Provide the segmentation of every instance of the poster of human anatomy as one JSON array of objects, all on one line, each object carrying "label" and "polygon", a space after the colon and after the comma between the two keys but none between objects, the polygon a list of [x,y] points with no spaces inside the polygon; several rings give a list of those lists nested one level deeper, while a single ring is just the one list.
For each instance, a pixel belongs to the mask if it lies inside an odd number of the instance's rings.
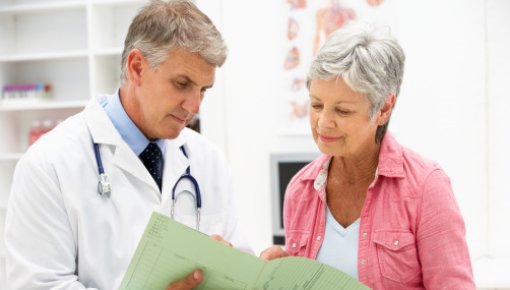
[{"label": "poster of human anatomy", "polygon": [[309,102],[308,91],[306,87],[306,76],[312,57],[323,43],[325,39],[330,33],[352,21],[361,21],[387,26],[391,29],[395,25],[397,13],[392,2],[398,0],[279,0],[284,7],[282,11],[286,11],[286,35],[282,35],[285,39],[284,51],[282,51],[281,68],[283,72],[282,98],[281,102],[285,109],[286,114],[282,130],[284,135],[293,135],[310,134],[309,121],[308,122]]}]

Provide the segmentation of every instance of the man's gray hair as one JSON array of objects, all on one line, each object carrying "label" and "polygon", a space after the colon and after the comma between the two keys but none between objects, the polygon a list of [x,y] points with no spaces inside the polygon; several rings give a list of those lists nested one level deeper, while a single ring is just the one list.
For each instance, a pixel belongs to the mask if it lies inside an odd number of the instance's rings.
[{"label": "man's gray hair", "polygon": [[[308,88],[311,81],[315,79],[324,80],[341,77],[353,91],[364,94],[372,104],[369,114],[371,118],[379,111],[384,104],[387,96],[391,94],[398,96],[403,77],[405,57],[403,50],[396,39],[390,33],[389,28],[384,28],[362,23],[352,23],[337,30],[329,36],[312,61],[307,80]],[[386,124],[378,127],[376,135],[376,142],[380,142],[387,129],[389,119]]]},{"label": "man's gray hair", "polygon": [[168,56],[175,48],[180,47],[191,53],[197,53],[209,63],[219,67],[225,62],[227,54],[227,48],[220,33],[210,19],[189,0],[153,0],[141,9],[132,21],[125,40],[121,63],[121,83],[127,82],[127,58],[130,51],[134,49],[139,49],[149,63],[152,69],[156,69]]}]

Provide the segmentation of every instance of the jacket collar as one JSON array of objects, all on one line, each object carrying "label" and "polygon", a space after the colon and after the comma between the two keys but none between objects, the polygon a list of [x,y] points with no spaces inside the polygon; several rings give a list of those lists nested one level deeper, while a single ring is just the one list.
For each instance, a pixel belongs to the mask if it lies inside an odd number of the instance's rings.
[{"label": "jacket collar", "polygon": [[400,178],[405,177],[404,170],[404,160],[402,147],[396,140],[390,132],[386,132],[386,133],[382,141],[379,156],[378,169],[378,175],[382,175],[388,177],[395,177]]},{"label": "jacket collar", "polygon": [[[91,149],[93,142],[102,145],[107,145],[113,154],[113,164],[123,170],[138,178],[154,188],[158,193],[159,191],[155,182],[138,157],[124,141],[113,125],[108,116],[100,105],[101,99],[109,96],[100,96],[90,101],[84,111],[84,118],[92,138],[91,143]],[[177,138],[170,140],[165,140],[166,144],[166,154],[163,175],[163,190],[168,191],[186,169],[189,165],[189,161],[180,149],[181,145],[186,147],[184,132],[181,132]],[[105,168],[105,171],[109,170]]]},{"label": "jacket collar", "polygon": [[112,145],[116,146],[122,142],[122,138],[116,130],[108,116],[103,109],[100,104],[103,99],[109,96],[103,95],[92,99],[86,107],[84,113],[85,121],[92,137],[92,142],[99,144]]},{"label": "jacket collar", "polygon": [[[395,177],[399,178],[404,177],[404,163],[401,145],[395,139],[390,132],[387,132],[382,140],[379,155],[378,167],[376,174],[378,176]],[[325,155],[323,154],[310,165],[311,166],[301,177],[302,180],[314,180],[314,186],[316,190],[319,190],[325,183],[327,179],[327,175],[331,156]]]}]

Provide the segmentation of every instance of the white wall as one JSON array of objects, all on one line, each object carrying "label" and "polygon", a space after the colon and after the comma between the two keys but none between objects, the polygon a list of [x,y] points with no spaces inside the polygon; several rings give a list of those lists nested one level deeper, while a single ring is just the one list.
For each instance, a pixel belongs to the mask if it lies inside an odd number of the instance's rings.
[{"label": "white wall", "polygon": [[398,29],[398,36],[407,55],[406,69],[401,93],[390,128],[401,142],[428,157],[438,161],[450,176],[453,188],[467,225],[467,236],[472,256],[477,257],[486,251],[486,242],[487,146],[486,94],[484,0],[457,1],[434,1],[398,1],[401,13]]},{"label": "white wall", "polygon": [[313,141],[309,136],[279,136],[280,118],[278,93],[281,85],[277,74],[281,71],[283,43],[286,32],[286,18],[281,17],[282,13],[273,0],[251,1],[248,9],[245,1],[227,0],[224,3],[224,31],[226,40],[230,48],[230,53],[226,69],[225,92],[226,96],[227,136],[228,155],[233,169],[235,185],[240,195],[239,207],[249,232],[250,239],[256,251],[261,250],[271,244],[272,238],[271,202],[269,168],[269,154],[275,152],[316,151]]},{"label": "white wall", "polygon": [[490,190],[489,200],[490,206],[488,230],[489,232],[489,255],[498,257],[502,256],[510,258],[510,228],[507,223],[510,219],[510,131],[508,127],[510,123],[510,91],[508,87],[510,80],[510,0],[488,0],[487,15],[488,32],[487,36],[488,44],[488,97],[489,106],[488,117],[490,138],[489,147],[490,164],[488,169]]}]

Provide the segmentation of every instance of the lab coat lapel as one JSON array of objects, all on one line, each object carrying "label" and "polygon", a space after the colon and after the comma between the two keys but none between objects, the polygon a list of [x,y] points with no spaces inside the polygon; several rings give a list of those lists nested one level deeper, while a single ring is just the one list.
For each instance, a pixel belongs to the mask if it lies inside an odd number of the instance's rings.
[{"label": "lab coat lapel", "polygon": [[[154,188],[156,192],[159,192],[157,185],[150,174],[146,169],[143,164],[135,154],[123,140],[111,122],[109,118],[99,104],[97,100],[93,99],[88,105],[85,112],[85,120],[95,143],[102,145],[107,145],[112,149],[110,154],[113,154],[113,164],[117,167],[146,183],[150,186]],[[105,173],[108,174],[107,169],[108,165],[104,164],[105,168]],[[103,162],[108,158],[102,156]],[[105,149],[99,149],[103,152]]]},{"label": "lab coat lapel", "polygon": [[129,173],[147,184],[153,188],[157,192],[159,197],[159,189],[156,183],[152,177],[139,158],[135,154],[127,145],[128,144],[123,143],[117,145],[114,155],[114,164],[121,169]]}]

